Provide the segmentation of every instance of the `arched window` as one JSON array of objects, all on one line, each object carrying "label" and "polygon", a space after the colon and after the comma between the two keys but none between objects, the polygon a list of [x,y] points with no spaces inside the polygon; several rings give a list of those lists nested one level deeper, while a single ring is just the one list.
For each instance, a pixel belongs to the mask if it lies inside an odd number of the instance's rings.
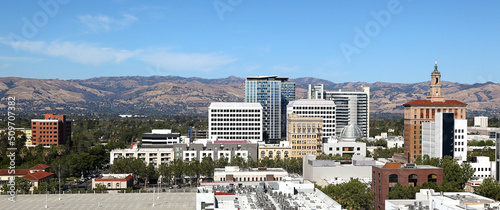
[{"label": "arched window", "polygon": [[261,151],[261,157],[265,157],[265,151]]},{"label": "arched window", "polygon": [[284,153],[284,157],[287,158],[289,154],[288,155],[288,151],[285,151]]},{"label": "arched window", "polygon": [[417,186],[418,178],[419,177],[415,174],[412,174],[408,176],[408,180],[409,186]]},{"label": "arched window", "polygon": [[276,154],[276,156],[280,158],[281,156],[281,151],[277,151]]},{"label": "arched window", "polygon": [[429,174],[428,177],[428,181],[426,182],[432,182],[436,183],[437,181],[437,175],[435,174]]},{"label": "arched window", "polygon": [[273,158],[273,153],[274,152],[270,151],[269,151],[268,155],[269,153],[269,158]]}]

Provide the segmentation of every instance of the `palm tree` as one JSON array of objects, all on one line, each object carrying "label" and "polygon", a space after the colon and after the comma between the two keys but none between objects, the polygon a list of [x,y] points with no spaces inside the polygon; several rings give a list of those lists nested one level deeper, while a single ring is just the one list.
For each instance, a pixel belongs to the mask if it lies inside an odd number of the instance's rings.
[{"label": "palm tree", "polygon": [[19,155],[24,162],[24,159],[28,153],[28,151],[26,147],[24,147],[20,150]]}]

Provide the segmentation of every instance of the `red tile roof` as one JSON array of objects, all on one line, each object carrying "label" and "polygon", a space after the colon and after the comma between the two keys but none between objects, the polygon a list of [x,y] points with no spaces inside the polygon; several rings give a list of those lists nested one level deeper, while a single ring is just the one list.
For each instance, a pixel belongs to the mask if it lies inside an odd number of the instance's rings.
[{"label": "red tile roof", "polygon": [[101,181],[127,181],[132,178],[132,175],[131,174],[129,175],[123,179],[118,179],[108,178],[106,179],[107,178],[103,179],[95,179],[96,182]]},{"label": "red tile roof", "polygon": [[455,105],[465,106],[468,104],[455,100],[446,100],[443,102],[432,102],[429,100],[414,100],[403,104],[403,106],[418,105],[423,105],[421,106],[427,105],[438,106]]},{"label": "red tile roof", "polygon": [[43,164],[39,164],[37,165],[36,165],[30,168],[31,169],[46,169],[51,167]]},{"label": "red tile roof", "polygon": [[387,168],[394,169],[401,168],[401,163],[387,163],[381,168]]},{"label": "red tile roof", "polygon": [[36,181],[50,176],[54,175],[54,173],[42,171],[37,171],[37,172],[30,174],[27,175],[22,178],[25,178],[33,181],[34,180]]},{"label": "red tile roof", "polygon": [[0,176],[6,176],[25,175],[30,174],[30,170],[28,169],[16,169],[14,173],[10,174],[8,173],[9,171],[9,169],[0,169]]}]

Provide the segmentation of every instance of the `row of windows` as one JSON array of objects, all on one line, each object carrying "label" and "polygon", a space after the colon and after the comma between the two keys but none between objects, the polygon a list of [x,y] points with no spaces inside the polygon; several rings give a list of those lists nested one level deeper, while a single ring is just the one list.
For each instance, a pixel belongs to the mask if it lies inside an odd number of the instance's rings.
[{"label": "row of windows", "polygon": [[261,126],[261,123],[211,123],[211,126]]},{"label": "row of windows", "polygon": [[333,111],[295,111],[292,113],[300,115],[323,115],[327,118],[335,118],[335,112]]},{"label": "row of windows", "polygon": [[[56,130],[59,128],[57,127],[39,127],[40,130]],[[33,132],[36,132],[36,127],[32,127]]]},{"label": "row of windows", "polygon": [[464,139],[464,135],[455,135],[455,139]]},{"label": "row of windows", "polygon": [[237,118],[239,119],[231,118],[212,118],[211,121],[220,121],[224,122],[231,121],[257,121],[257,122],[261,121],[260,118]]},{"label": "row of windows", "polygon": [[[236,177],[231,181],[267,181],[266,179],[268,178],[264,177],[258,177],[260,178],[254,177],[242,177],[244,178],[240,177]],[[281,181],[282,179],[282,177],[274,177],[274,181]],[[225,177],[221,177],[220,179],[221,183],[222,181],[226,181],[226,179]],[[229,179],[228,181],[230,181]]]},{"label": "row of windows", "polygon": [[464,133],[464,129],[455,129],[455,133]]},{"label": "row of windows", "polygon": [[316,140],[318,141],[314,140],[309,140],[305,141],[307,140],[304,140],[300,141],[292,141],[292,144],[318,144],[316,143],[320,144],[322,143],[321,140]]},{"label": "row of windows", "polygon": [[326,107],[309,106],[294,106],[293,109],[296,110],[335,110],[335,107],[332,106]]},{"label": "row of windows", "polygon": [[241,117],[239,118],[244,117],[261,117],[261,115],[259,114],[213,114],[212,112],[211,117]]},{"label": "row of windows", "polygon": [[261,130],[260,127],[212,127],[211,130],[219,130],[223,131],[234,130],[246,130],[244,131],[253,130]]},{"label": "row of windows", "polygon": [[317,153],[314,151],[292,151],[292,155],[307,155],[311,154],[315,155]]},{"label": "row of windows", "polygon": [[316,148],[316,146],[292,146],[292,149],[300,149],[298,150],[302,149],[306,149],[311,150],[311,149],[315,150]]},{"label": "row of windows", "polygon": [[56,122],[38,122],[38,123],[35,121],[32,122],[33,125],[38,125],[36,124],[41,125],[58,125],[58,123]]},{"label": "row of windows", "polygon": [[241,112],[256,113],[260,113],[261,111],[262,110],[246,109],[211,109],[211,112],[219,112],[232,113]]},{"label": "row of windows", "polygon": [[464,149],[465,148],[455,148],[455,150],[454,148],[455,152],[459,152],[462,151],[463,153]]},{"label": "row of windows", "polygon": [[473,168],[477,171],[491,171],[491,168]]},{"label": "row of windows", "polygon": [[294,134],[292,135],[291,135],[293,139],[312,139],[319,138],[319,135],[314,134],[312,135],[300,135]]},{"label": "row of windows", "polygon": [[456,142],[453,144],[458,145],[464,145],[464,142]]},{"label": "row of windows", "polygon": [[[55,131],[40,131],[41,134],[47,134],[45,133],[50,134],[48,133],[53,134],[51,133],[57,134],[58,133],[57,130]],[[35,129],[32,133],[35,134],[37,133]]]},{"label": "row of windows", "polygon": [[211,135],[261,135],[261,133],[259,132],[211,132]]}]

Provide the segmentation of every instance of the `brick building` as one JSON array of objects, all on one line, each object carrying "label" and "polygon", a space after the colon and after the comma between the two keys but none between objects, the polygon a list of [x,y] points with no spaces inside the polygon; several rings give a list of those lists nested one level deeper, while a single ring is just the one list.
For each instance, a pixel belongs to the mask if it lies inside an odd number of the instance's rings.
[{"label": "brick building", "polygon": [[37,145],[49,146],[54,144],[55,145],[64,144],[71,139],[71,119],[66,119],[66,115],[45,114],[45,119],[31,119],[32,141],[32,145],[36,146]]},{"label": "brick building", "polygon": [[437,68],[437,61],[434,70],[431,74],[431,82],[430,91],[427,96],[427,100],[414,100],[407,103],[403,104],[404,108],[404,156],[408,158],[408,162],[413,162],[418,157],[422,155],[422,122],[433,122],[435,118],[436,113],[445,112],[454,113],[454,119],[466,119],[466,108],[467,104],[456,100],[445,100],[444,96],[441,89],[441,75]]},{"label": "brick building", "polygon": [[438,185],[441,185],[443,178],[443,169],[437,167],[426,165],[405,164],[397,163],[387,163],[383,166],[372,166],[372,189],[374,193],[374,206],[376,210],[385,209],[385,201],[389,192],[398,183],[404,186],[420,186],[424,183],[429,182],[434,182]]}]

